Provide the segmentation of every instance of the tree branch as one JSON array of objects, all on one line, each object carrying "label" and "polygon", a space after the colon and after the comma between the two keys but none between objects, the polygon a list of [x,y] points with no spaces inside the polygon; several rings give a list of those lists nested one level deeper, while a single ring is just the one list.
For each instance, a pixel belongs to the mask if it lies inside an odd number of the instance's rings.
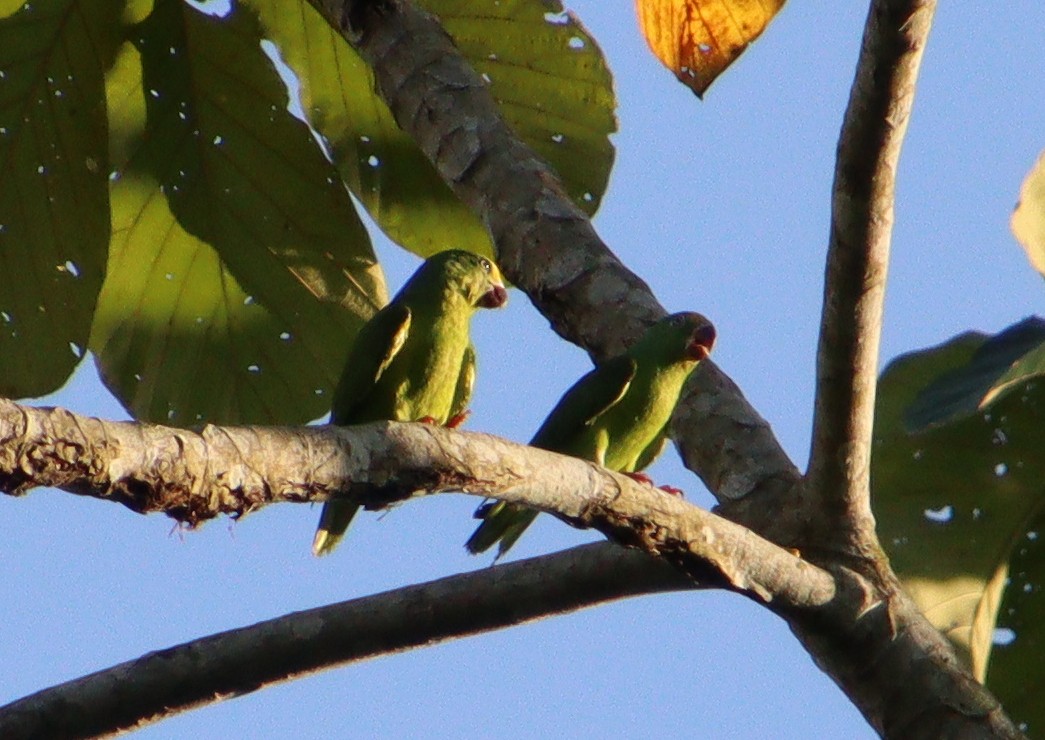
[{"label": "tree branch", "polygon": [[8,739],[38,737],[82,737],[132,730],[194,708],[320,671],[378,656],[506,627],[631,596],[696,587],[693,582],[668,565],[636,551],[599,543],[296,613],[168,648],[35,693],[0,708],[0,736]]},{"label": "tree branch", "polygon": [[832,216],[817,367],[815,412],[807,484],[818,505],[829,508],[828,516],[835,521],[847,520],[850,533],[861,532],[855,540],[875,541],[870,504],[869,470],[882,316],[894,210],[896,167],[913,102],[917,75],[935,9],[936,0],[877,0],[871,4],[854,83],[839,142],[833,190]]},{"label": "tree branch", "polygon": [[191,526],[223,514],[238,517],[270,503],[325,501],[340,495],[374,509],[421,494],[454,491],[498,498],[552,513],[576,526],[595,528],[617,541],[664,557],[692,575],[724,587],[749,593],[779,609],[825,604],[834,597],[834,583],[827,574],[738,525],[645,484],[580,459],[525,446],[485,434],[461,432],[427,424],[384,422],[345,427],[205,427],[201,432],[126,422],[109,422],[76,415],[62,409],[36,409],[0,399],[0,491],[18,494],[38,485],[120,502],[138,513],[163,512]]}]

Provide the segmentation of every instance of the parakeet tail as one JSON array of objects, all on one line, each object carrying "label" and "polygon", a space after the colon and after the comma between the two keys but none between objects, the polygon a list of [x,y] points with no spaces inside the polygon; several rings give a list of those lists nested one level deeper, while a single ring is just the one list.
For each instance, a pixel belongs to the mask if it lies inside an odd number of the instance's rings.
[{"label": "parakeet tail", "polygon": [[492,506],[482,515],[483,521],[464,545],[471,554],[478,554],[486,551],[495,544],[499,543],[498,558],[504,555],[539,514],[536,510],[501,502]]},{"label": "parakeet tail", "polygon": [[357,504],[338,501],[325,503],[313,542],[312,551],[314,555],[320,556],[330,554],[340,542],[359,508]]}]

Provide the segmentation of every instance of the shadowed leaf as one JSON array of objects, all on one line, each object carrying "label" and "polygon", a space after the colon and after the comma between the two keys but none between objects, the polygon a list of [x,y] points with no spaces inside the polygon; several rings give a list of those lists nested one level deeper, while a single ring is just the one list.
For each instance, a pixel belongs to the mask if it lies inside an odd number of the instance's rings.
[{"label": "shadowed leaf", "polygon": [[1031,317],[1010,327],[993,337],[987,338],[970,358],[968,363],[954,368],[936,378],[919,393],[906,412],[905,421],[910,431],[917,431],[975,413],[1012,391],[1020,388],[1028,381],[1045,374],[1045,321],[1036,317]]},{"label": "shadowed leaf", "polygon": [[[997,401],[987,412],[966,416],[919,434],[908,434],[903,423],[904,410],[921,390],[943,374],[968,364],[987,340],[983,334],[967,333],[935,348],[906,355],[892,362],[880,379],[872,462],[873,506],[881,539],[902,582],[931,622],[945,633],[981,679],[986,673],[995,638],[995,619],[1000,625],[1042,623],[1045,619],[1038,602],[1018,605],[1016,613],[999,612],[999,602],[1011,603],[1012,587],[1006,588],[1007,578],[1015,578],[1018,568],[1028,582],[1040,584],[1045,574],[1040,560],[1017,565],[1030,533],[1045,528],[1045,407],[1045,384],[1029,384]],[[1040,702],[1022,701],[1012,690],[1018,685],[1024,697],[1038,696],[1045,686],[1039,651],[1026,648],[1031,632],[1025,633],[1012,644],[1020,647],[1004,667],[992,665],[988,684],[1014,716],[1042,727],[1045,711]]]},{"label": "shadowed leaf", "polygon": [[5,277],[0,282],[0,396],[17,397],[42,395],[60,387],[85,353],[95,303],[102,283],[109,233],[107,173],[108,160],[103,78],[118,45],[119,4],[101,0],[57,1],[27,4],[0,21],[0,273]]},{"label": "shadowed leaf", "polygon": [[108,87],[114,127],[113,153],[118,169],[112,185],[114,235],[108,270],[91,339],[103,380],[137,417],[173,423],[295,423],[317,418],[330,408],[328,391],[335,382],[355,331],[387,297],[367,236],[336,173],[305,126],[286,111],[286,91],[260,46],[260,28],[254,18],[241,10],[224,19],[205,16],[179,0],[158,0],[151,15],[132,30],[133,47],[125,47]]},{"label": "shadowed leaf", "polygon": [[700,97],[720,74],[725,71],[762,32],[784,4],[785,0],[635,0],[640,27],[652,52],[684,84]]}]

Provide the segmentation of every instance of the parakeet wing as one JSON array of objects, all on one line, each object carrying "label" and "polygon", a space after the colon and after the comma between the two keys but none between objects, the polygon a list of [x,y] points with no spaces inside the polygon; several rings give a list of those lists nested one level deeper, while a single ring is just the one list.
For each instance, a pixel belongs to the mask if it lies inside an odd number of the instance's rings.
[{"label": "parakeet wing", "polygon": [[602,414],[615,405],[624,397],[636,372],[636,362],[624,354],[599,365],[576,382],[564,395],[531,440],[531,445],[554,451],[568,447],[571,441]]},{"label": "parakeet wing", "polygon": [[[636,372],[636,362],[628,356],[618,356],[599,365],[579,380],[567,391],[531,440],[531,445],[554,451],[567,451],[577,438],[604,413],[618,403],[625,395]],[[499,542],[498,557],[502,556],[516,541],[537,516],[537,511],[514,504],[496,502],[482,505],[475,515],[483,520],[466,543],[466,548],[474,554],[482,552]]]},{"label": "parakeet wing", "polygon": [[[407,306],[393,302],[381,310],[361,329],[351,350],[334,395],[330,422],[337,425],[350,424],[355,421],[360,406],[401,349],[408,335],[411,322],[411,311]],[[325,504],[313,543],[313,554],[318,555],[328,554],[335,548],[342,538],[359,507],[355,504],[343,501],[330,501]]]},{"label": "parakeet wing", "polygon": [[450,412],[450,418],[454,417],[465,411],[472,396],[476,375],[476,352],[473,344],[469,343],[465,350]]},{"label": "parakeet wing", "polygon": [[411,322],[411,310],[405,305],[392,303],[381,310],[360,330],[334,394],[331,416],[331,424],[352,424],[356,411],[400,350],[407,338]]}]

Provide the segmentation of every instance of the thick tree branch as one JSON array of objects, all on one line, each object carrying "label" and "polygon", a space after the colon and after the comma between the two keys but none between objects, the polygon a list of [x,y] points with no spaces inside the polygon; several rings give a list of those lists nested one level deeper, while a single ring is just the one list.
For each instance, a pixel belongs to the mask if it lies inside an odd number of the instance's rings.
[{"label": "thick tree branch", "polygon": [[[597,236],[587,216],[566,195],[556,174],[503,123],[486,83],[465,61],[437,20],[404,0],[308,0],[347,39],[373,68],[378,89],[402,129],[412,136],[458,196],[478,214],[491,231],[505,275],[526,293],[559,334],[600,358],[619,353],[639,337],[645,327],[666,313],[645,283],[625,267]],[[695,374],[680,405],[675,437],[687,463],[721,499],[739,498],[764,487],[778,487],[780,480],[793,484],[799,476],[767,425],[736,387],[712,362],[704,362]]]},{"label": "thick tree branch", "polygon": [[595,528],[621,542],[661,556],[713,584],[750,593],[777,609],[799,609],[826,603],[834,597],[834,582],[827,574],[738,525],[652,487],[583,460],[517,444],[490,435],[460,432],[426,424],[383,422],[348,427],[288,428],[206,426],[201,432],[126,422],[109,422],[76,415],[62,409],[36,409],[0,399],[0,492],[19,493],[36,486],[48,486],[119,502],[140,513],[161,511],[191,526],[223,514],[238,517],[269,503],[324,501],[341,494],[373,509],[420,494],[453,491],[494,497],[550,512],[577,526]]},{"label": "thick tree branch", "polygon": [[665,563],[639,552],[601,543],[292,614],[174,646],[44,690],[0,708],[0,738],[79,737],[132,730],[222,698],[242,695],[280,682],[376,656],[497,629],[630,596],[695,587],[693,582]]},{"label": "thick tree branch", "polygon": [[895,179],[901,147],[913,103],[917,75],[935,9],[936,0],[880,0],[872,3],[860,54],[856,76],[839,141],[833,193],[831,227],[818,358],[815,411],[807,485],[819,507],[827,507],[831,520],[846,521],[859,536],[854,541],[874,541],[874,524],[870,508],[869,471],[880,336],[894,209]]}]

